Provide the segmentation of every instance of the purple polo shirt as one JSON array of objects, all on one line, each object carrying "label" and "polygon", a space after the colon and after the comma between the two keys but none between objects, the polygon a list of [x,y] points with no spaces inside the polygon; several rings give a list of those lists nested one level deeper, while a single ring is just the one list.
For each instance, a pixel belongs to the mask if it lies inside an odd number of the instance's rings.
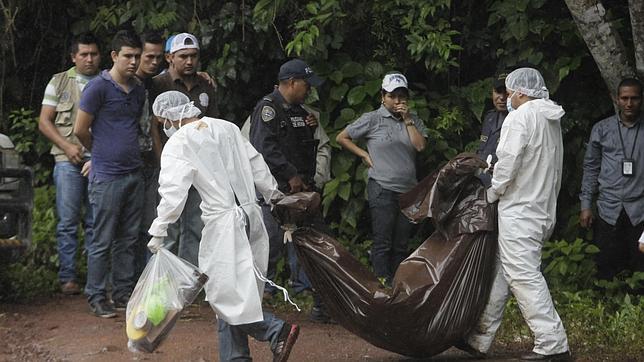
[{"label": "purple polo shirt", "polygon": [[145,97],[144,87],[136,79],[132,79],[129,93],[119,86],[112,78],[107,70],[103,70],[100,75],[89,82],[82,93],[80,101],[80,109],[95,116],[91,126],[92,144],[92,164],[90,181],[109,181],[137,170],[142,166],[138,143],[139,127],[138,120],[141,113]]}]

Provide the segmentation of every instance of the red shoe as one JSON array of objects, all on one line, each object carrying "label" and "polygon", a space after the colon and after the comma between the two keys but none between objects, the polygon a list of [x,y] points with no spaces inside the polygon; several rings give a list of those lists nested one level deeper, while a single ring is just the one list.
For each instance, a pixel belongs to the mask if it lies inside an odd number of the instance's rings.
[{"label": "red shoe", "polygon": [[299,333],[299,326],[294,324],[293,325],[285,323],[280,333],[277,344],[273,352],[274,357],[273,362],[285,362],[287,361],[292,348],[296,341],[298,337]]}]

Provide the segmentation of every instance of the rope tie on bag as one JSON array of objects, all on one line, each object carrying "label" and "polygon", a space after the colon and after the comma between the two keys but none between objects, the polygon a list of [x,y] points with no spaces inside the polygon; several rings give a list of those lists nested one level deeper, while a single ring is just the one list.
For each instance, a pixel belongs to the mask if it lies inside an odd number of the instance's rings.
[{"label": "rope tie on bag", "polygon": [[257,278],[262,281],[262,282],[267,283],[271,286],[278,289],[283,293],[284,301],[288,301],[289,303],[295,307],[298,312],[301,312],[301,310],[297,304],[293,302],[290,298],[287,290],[283,287],[278,285],[263,275],[253,260],[254,271]]},{"label": "rope tie on bag", "polygon": [[288,242],[292,242],[293,240],[292,234],[298,229],[296,225],[294,224],[285,224],[280,227],[284,230],[283,243],[285,244]]},{"label": "rope tie on bag", "polygon": [[[265,283],[267,283],[271,286],[279,290],[283,293],[284,301],[288,301],[289,303],[295,307],[298,312],[302,312],[299,306],[290,299],[288,292],[284,287],[278,285],[263,275],[256,264],[253,257],[253,268],[256,278]],[[235,207],[235,213],[237,218],[241,223],[243,228],[245,229],[248,221],[247,216],[245,212],[242,207],[248,205],[253,204],[253,202],[249,202]],[[295,230],[295,226],[293,224],[293,231]]]}]

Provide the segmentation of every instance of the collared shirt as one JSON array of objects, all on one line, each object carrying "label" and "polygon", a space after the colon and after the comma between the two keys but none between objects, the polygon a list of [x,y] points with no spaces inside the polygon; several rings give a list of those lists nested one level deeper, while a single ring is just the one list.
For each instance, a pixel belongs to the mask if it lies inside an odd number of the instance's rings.
[{"label": "collared shirt", "polygon": [[497,158],[495,153],[498,145],[502,126],[507,113],[494,110],[490,110],[485,115],[482,127],[480,139],[480,144],[476,154],[485,161],[488,155],[493,155],[492,163],[496,162]]},{"label": "collared shirt", "polygon": [[[373,163],[373,167],[369,168],[368,173],[369,177],[375,180],[385,189],[401,193],[408,191],[417,184],[415,163],[417,151],[412,144],[405,123],[395,117],[382,105],[378,110],[366,113],[347,127],[348,134],[353,140],[365,139],[367,144],[368,152]],[[427,138],[427,129],[421,120],[412,114],[413,122],[421,135]]]},{"label": "collared shirt", "polygon": [[[49,82],[46,87],[42,103],[43,106],[50,106],[56,108],[56,116],[54,120],[54,124],[60,135],[73,144],[81,144],[73,133],[73,129],[81,93],[88,82],[98,76],[98,74],[90,76],[83,75],[77,72],[75,67],[71,67],[67,71],[55,74]],[[69,159],[63,150],[55,144],[52,144],[51,153],[57,162],[65,161],[69,161]],[[83,149],[84,158],[91,158],[90,151]]]},{"label": "collared shirt", "polygon": [[194,102],[194,105],[201,110],[200,117],[208,116],[216,118],[220,116],[218,107],[215,98],[215,88],[208,83],[209,82],[197,75],[193,75],[195,81],[192,88],[188,89],[186,85],[179,76],[174,77],[169,71],[158,75],[152,79],[152,89],[149,100],[150,104],[154,104],[154,99],[160,94],[164,92],[174,90],[179,91],[187,95],[190,100]]},{"label": "collared shirt", "polygon": [[[634,226],[644,221],[644,126],[641,114],[634,126],[628,128],[621,123],[618,116],[614,115],[595,124],[591,132],[584,159],[584,170],[580,197],[582,209],[591,209],[593,197],[597,192],[597,205],[599,216],[611,225],[615,224],[623,208]],[[634,172],[633,176],[623,176],[622,171],[623,159],[632,159]],[[623,148],[620,139],[620,130],[623,141]]]},{"label": "collared shirt", "polygon": [[145,98],[144,88],[137,79],[131,79],[129,93],[113,80],[109,72],[105,69],[100,75],[88,83],[81,96],[80,109],[94,116],[91,127],[92,143],[92,169],[90,179],[94,181],[110,181],[122,175],[131,173],[139,169],[142,164],[138,143],[139,127],[139,119]]},{"label": "collared shirt", "polygon": [[[44,105],[55,107],[61,102],[66,102],[70,101],[70,94],[61,94],[60,98],[55,85],[56,83],[55,78],[52,78],[47,85],[45,91],[42,103]],[[70,79],[74,79],[77,85],[80,92],[82,92],[84,88],[90,80],[94,78],[99,75],[87,76],[76,72],[75,67],[72,67],[65,72]]]}]

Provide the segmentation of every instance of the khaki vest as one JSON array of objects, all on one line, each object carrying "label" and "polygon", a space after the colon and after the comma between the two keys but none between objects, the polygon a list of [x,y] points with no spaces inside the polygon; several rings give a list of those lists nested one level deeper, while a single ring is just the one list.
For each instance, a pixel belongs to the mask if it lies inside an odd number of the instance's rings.
[{"label": "khaki vest", "polygon": [[[58,99],[58,103],[56,107],[57,114],[54,123],[60,135],[64,137],[70,143],[82,145],[73,132],[74,125],[77,111],[80,101],[80,97],[81,93],[76,82],[76,75],[75,66],[66,71],[55,74],[52,81]],[[55,162],[64,161],[69,161],[64,151],[54,144],[50,152],[55,158]]]}]

